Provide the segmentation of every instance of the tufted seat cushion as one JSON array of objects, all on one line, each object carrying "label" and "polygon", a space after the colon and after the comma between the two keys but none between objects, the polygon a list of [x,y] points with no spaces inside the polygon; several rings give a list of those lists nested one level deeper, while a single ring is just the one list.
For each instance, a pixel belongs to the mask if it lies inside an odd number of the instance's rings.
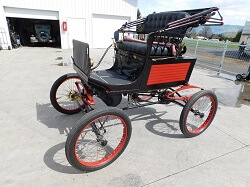
[{"label": "tufted seat cushion", "polygon": [[[147,52],[147,44],[145,43],[135,42],[125,41],[121,41],[123,42],[118,42],[117,45],[118,49],[120,49],[131,52],[145,56]],[[158,45],[158,48],[156,44],[154,44],[151,50],[150,56],[168,56],[170,52],[169,48],[167,48],[161,45]]]},{"label": "tufted seat cushion", "polygon": [[[157,31],[163,29],[168,23],[184,18],[189,17],[189,14],[186,12],[160,12],[162,13],[157,13],[149,14],[146,18],[144,22],[143,31],[141,32],[145,33],[148,33]],[[183,27],[185,28],[180,28],[174,29],[170,31],[167,31],[168,34],[174,36],[182,37],[185,35],[186,31],[187,28]]]}]

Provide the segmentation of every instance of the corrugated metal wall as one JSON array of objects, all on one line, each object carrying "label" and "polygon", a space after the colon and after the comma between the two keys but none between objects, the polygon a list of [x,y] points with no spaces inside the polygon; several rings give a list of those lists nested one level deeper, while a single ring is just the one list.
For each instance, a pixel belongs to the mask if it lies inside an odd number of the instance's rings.
[{"label": "corrugated metal wall", "polygon": [[[60,26],[64,20],[65,22],[68,17],[73,18],[86,18],[86,42],[91,42],[92,34],[92,14],[104,14],[111,15],[124,16],[131,17],[131,21],[136,19],[136,15],[138,0],[2,0],[2,5],[5,7],[13,7],[31,9],[48,10],[55,11],[59,11]],[[67,45],[68,40],[65,32],[61,32],[62,40],[62,47]]]},{"label": "corrugated metal wall", "polygon": [[67,15],[76,17],[81,16],[85,16],[91,12],[102,14],[120,15],[124,15],[127,16],[133,14],[134,14],[134,10],[137,8],[133,5],[137,6],[137,2],[138,0],[129,1],[125,0],[2,0],[3,7],[4,6],[35,9],[50,10],[58,11],[67,12]]}]

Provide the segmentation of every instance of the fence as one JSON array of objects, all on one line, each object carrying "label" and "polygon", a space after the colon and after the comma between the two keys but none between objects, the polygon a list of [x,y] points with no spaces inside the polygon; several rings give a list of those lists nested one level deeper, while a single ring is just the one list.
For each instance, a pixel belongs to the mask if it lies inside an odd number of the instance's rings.
[{"label": "fence", "polygon": [[226,73],[231,75],[235,75],[241,73],[246,73],[250,66],[250,46],[243,45],[239,45],[235,43],[229,42],[221,42],[217,41],[201,40],[191,39],[185,38],[183,42],[184,42],[187,47],[187,51],[186,56],[192,56],[197,58],[197,62],[196,65],[209,69],[216,71],[219,73]]}]

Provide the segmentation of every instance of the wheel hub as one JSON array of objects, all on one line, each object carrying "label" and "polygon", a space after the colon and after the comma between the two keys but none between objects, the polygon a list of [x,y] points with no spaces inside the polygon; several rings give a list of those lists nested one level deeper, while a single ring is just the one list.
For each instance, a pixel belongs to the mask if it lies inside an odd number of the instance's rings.
[{"label": "wheel hub", "polygon": [[74,100],[80,101],[81,99],[77,91],[73,90],[71,90],[68,96],[69,100],[72,101],[76,101]]},{"label": "wheel hub", "polygon": [[103,128],[99,129],[99,132],[100,134],[98,138],[101,144],[101,146],[106,146],[108,142],[104,137],[104,135],[106,132],[107,131]]},{"label": "wheel hub", "polygon": [[194,110],[194,115],[196,116],[200,116],[198,117],[203,118],[204,117],[204,113],[202,113],[198,110]]},{"label": "wheel hub", "polygon": [[98,135],[97,138],[97,142],[100,142],[101,146],[106,146],[108,142],[104,137],[103,135]]},{"label": "wheel hub", "polygon": [[102,146],[106,146],[107,144],[107,140],[102,140],[101,143]]}]

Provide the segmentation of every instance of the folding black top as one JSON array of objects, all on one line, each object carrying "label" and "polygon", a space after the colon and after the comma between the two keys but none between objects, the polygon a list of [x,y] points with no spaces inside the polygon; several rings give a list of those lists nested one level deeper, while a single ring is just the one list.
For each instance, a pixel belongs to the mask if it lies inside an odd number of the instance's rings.
[{"label": "folding black top", "polygon": [[215,11],[219,9],[216,7],[210,7],[208,8],[194,9],[187,10],[173,11],[176,12],[185,12],[191,15],[192,15],[202,12],[206,10],[211,10]]},{"label": "folding black top", "polygon": [[[190,10],[172,11],[164,12],[149,14],[146,18],[142,18],[135,21],[130,22],[126,22],[121,28],[120,30],[124,30],[124,29],[133,27],[138,25],[142,25],[142,30],[137,32],[147,34],[154,32],[163,33],[169,36],[178,37],[184,37],[186,30],[190,27],[196,27],[200,25],[212,25],[214,26],[219,25],[223,25],[223,19],[219,12],[219,8],[215,7],[209,7],[211,8],[194,9]],[[216,14],[217,11],[220,18],[216,18],[212,17]],[[206,23],[210,23],[211,24],[206,24]]]},{"label": "folding black top", "polygon": [[[186,18],[190,16],[187,12],[160,12],[162,13],[157,13],[149,14],[146,18],[144,22],[144,24],[142,32],[145,33],[155,32],[160,30],[162,29],[168,24],[174,21],[180,20],[181,19]],[[173,35],[179,36],[180,35],[185,35],[186,29],[187,28],[177,28],[179,29],[174,29],[170,31],[168,31],[168,34]]]}]

